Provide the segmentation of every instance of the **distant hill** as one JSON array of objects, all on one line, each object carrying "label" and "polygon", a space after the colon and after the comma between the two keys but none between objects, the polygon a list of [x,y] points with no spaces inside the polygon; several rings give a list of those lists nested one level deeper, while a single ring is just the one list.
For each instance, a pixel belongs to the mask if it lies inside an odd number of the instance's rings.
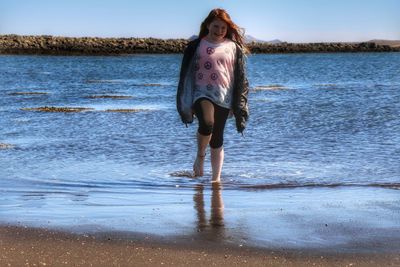
[{"label": "distant hill", "polygon": [[250,35],[245,35],[245,42],[248,43],[254,42],[261,43],[266,43],[266,41],[264,40],[258,39]]},{"label": "distant hill", "polygon": [[374,43],[380,45],[388,45],[392,47],[400,47],[400,40],[386,40],[378,39],[374,39],[367,42]]},{"label": "distant hill", "polygon": [[287,43],[278,39],[273,39],[275,40],[267,41],[267,43],[274,44],[278,44]]},{"label": "distant hill", "polygon": [[248,43],[254,42],[258,43],[262,43],[277,44],[284,43],[281,40],[277,39],[272,40],[268,41],[263,40],[259,39],[256,38],[250,35],[245,35],[245,42]]}]

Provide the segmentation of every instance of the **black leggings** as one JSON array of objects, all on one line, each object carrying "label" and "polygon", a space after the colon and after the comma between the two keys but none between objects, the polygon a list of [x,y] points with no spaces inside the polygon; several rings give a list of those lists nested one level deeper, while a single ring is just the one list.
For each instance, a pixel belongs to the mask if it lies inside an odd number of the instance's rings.
[{"label": "black leggings", "polygon": [[[209,144],[211,148],[220,148],[223,144],[223,135],[226,121],[228,117],[229,113],[229,109],[221,107],[217,105],[210,100],[206,98],[201,98],[195,101],[193,106],[195,114],[198,119],[199,123],[198,133],[205,136],[212,134],[211,139]],[[207,121],[204,119],[203,112],[201,105],[201,101],[206,101],[204,100],[211,102],[214,107],[214,121]]]}]

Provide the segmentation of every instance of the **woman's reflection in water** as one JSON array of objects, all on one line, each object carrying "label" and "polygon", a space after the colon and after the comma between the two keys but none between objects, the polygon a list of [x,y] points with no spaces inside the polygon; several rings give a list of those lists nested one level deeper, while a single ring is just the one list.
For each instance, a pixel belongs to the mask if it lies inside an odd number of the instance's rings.
[{"label": "woman's reflection in water", "polygon": [[195,188],[196,191],[194,195],[194,206],[196,210],[197,214],[197,232],[203,235],[207,236],[207,233],[211,234],[209,237],[213,239],[223,236],[224,226],[224,220],[223,218],[224,208],[222,196],[222,183],[212,183],[211,206],[211,215],[208,223],[206,214],[204,198],[204,184],[198,184]]}]

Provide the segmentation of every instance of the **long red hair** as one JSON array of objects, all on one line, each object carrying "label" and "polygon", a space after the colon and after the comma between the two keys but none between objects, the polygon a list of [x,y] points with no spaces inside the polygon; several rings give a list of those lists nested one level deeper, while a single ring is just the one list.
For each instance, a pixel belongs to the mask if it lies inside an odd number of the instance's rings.
[{"label": "long red hair", "polygon": [[228,13],[223,9],[218,8],[210,11],[209,15],[206,18],[202,23],[200,27],[200,28],[199,38],[202,38],[206,36],[209,32],[207,26],[211,24],[215,19],[219,19],[223,21],[227,24],[227,33],[225,37],[239,44],[239,45],[245,52],[249,52],[244,42],[244,29],[241,28],[233,22]]}]

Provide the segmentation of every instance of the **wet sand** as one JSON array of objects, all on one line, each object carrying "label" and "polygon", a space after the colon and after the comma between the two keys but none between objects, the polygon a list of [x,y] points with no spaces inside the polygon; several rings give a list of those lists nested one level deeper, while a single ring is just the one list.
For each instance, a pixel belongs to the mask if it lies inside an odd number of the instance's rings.
[{"label": "wet sand", "polygon": [[157,240],[151,237],[139,234],[121,238],[121,233],[106,232],[96,235],[80,235],[57,231],[35,228],[31,228],[3,225],[0,229],[0,249],[1,253],[0,262],[1,266],[121,266],[268,266],[400,266],[400,258],[399,254],[375,253],[337,253],[320,251],[294,250],[273,250],[244,247],[238,248],[203,242],[193,242],[189,240],[180,242]]}]

